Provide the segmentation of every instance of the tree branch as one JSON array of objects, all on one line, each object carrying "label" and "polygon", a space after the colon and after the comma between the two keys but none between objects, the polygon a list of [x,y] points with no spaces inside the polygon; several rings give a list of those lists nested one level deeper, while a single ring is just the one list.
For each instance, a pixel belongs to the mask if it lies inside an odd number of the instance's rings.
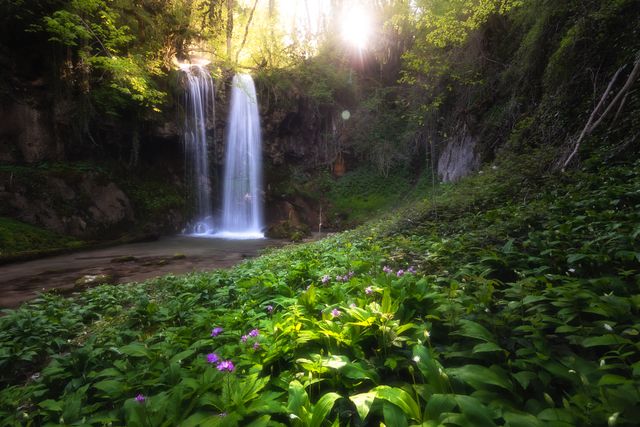
[{"label": "tree branch", "polygon": [[574,144],[572,151],[562,163],[561,169],[563,172],[578,152],[582,140],[596,129],[619,102],[620,104],[616,114],[616,118],[620,113],[625,101],[629,90],[640,74],[640,57],[635,62],[632,70],[623,86],[618,92],[612,101],[608,103],[603,113],[597,118],[598,113],[604,105],[609,96],[613,86],[626,65],[619,68],[613,76],[601,98],[600,101],[592,112],[585,126]]}]

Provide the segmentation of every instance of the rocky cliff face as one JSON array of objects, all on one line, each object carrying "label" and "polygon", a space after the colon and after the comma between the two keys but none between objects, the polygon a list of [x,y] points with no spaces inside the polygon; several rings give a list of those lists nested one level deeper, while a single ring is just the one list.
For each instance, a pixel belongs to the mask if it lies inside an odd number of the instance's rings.
[{"label": "rocky cliff face", "polygon": [[62,234],[86,239],[97,238],[99,233],[102,237],[114,237],[134,222],[135,216],[129,199],[125,193],[112,182],[105,182],[98,174],[89,173],[73,176],[58,176],[54,173],[41,174],[1,171],[0,176],[0,207],[0,214]]},{"label": "rocky cliff face", "polygon": [[439,178],[444,182],[455,182],[475,171],[480,167],[480,157],[477,152],[477,141],[466,126],[461,127],[459,131],[446,141],[442,149],[438,160],[437,169]]}]

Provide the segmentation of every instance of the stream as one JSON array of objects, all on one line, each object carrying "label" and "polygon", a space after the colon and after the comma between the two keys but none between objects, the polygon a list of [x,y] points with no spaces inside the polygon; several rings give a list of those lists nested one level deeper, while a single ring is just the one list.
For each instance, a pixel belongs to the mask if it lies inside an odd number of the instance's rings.
[{"label": "stream", "polygon": [[170,274],[184,274],[230,267],[247,258],[258,256],[264,248],[284,245],[285,241],[268,239],[248,240],[231,240],[193,237],[189,236],[172,236],[161,238],[155,241],[120,245],[106,248],[87,250],[35,260],[4,265],[0,265],[0,308],[15,308],[24,302],[34,298],[41,292],[54,290],[66,294],[81,290],[87,287],[75,285],[77,281],[86,278],[91,282],[91,276],[106,275],[111,277],[110,283],[117,284],[141,281]]}]

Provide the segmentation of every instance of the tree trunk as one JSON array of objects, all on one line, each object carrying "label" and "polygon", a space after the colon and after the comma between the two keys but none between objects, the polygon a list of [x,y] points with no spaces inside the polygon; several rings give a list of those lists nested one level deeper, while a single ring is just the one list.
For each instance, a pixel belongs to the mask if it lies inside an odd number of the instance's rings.
[{"label": "tree trunk", "polygon": [[232,57],[232,39],[234,22],[233,21],[233,14],[234,0],[227,0],[227,21],[226,34],[227,56],[230,61]]}]

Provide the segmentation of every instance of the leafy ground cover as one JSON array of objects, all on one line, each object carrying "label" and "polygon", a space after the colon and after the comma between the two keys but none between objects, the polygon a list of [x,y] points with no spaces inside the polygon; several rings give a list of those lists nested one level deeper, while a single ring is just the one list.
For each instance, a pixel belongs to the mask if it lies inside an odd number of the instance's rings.
[{"label": "leafy ground cover", "polygon": [[457,185],[441,187],[422,202],[360,228],[316,242],[275,250],[230,270],[179,277],[170,276],[139,284],[91,289],[69,300],[49,294],[0,318],[0,425],[112,425],[151,426],[280,425],[309,426],[338,425],[507,426],[634,425],[640,414],[640,322],[640,161],[543,179],[527,177],[522,164],[498,165]]}]

